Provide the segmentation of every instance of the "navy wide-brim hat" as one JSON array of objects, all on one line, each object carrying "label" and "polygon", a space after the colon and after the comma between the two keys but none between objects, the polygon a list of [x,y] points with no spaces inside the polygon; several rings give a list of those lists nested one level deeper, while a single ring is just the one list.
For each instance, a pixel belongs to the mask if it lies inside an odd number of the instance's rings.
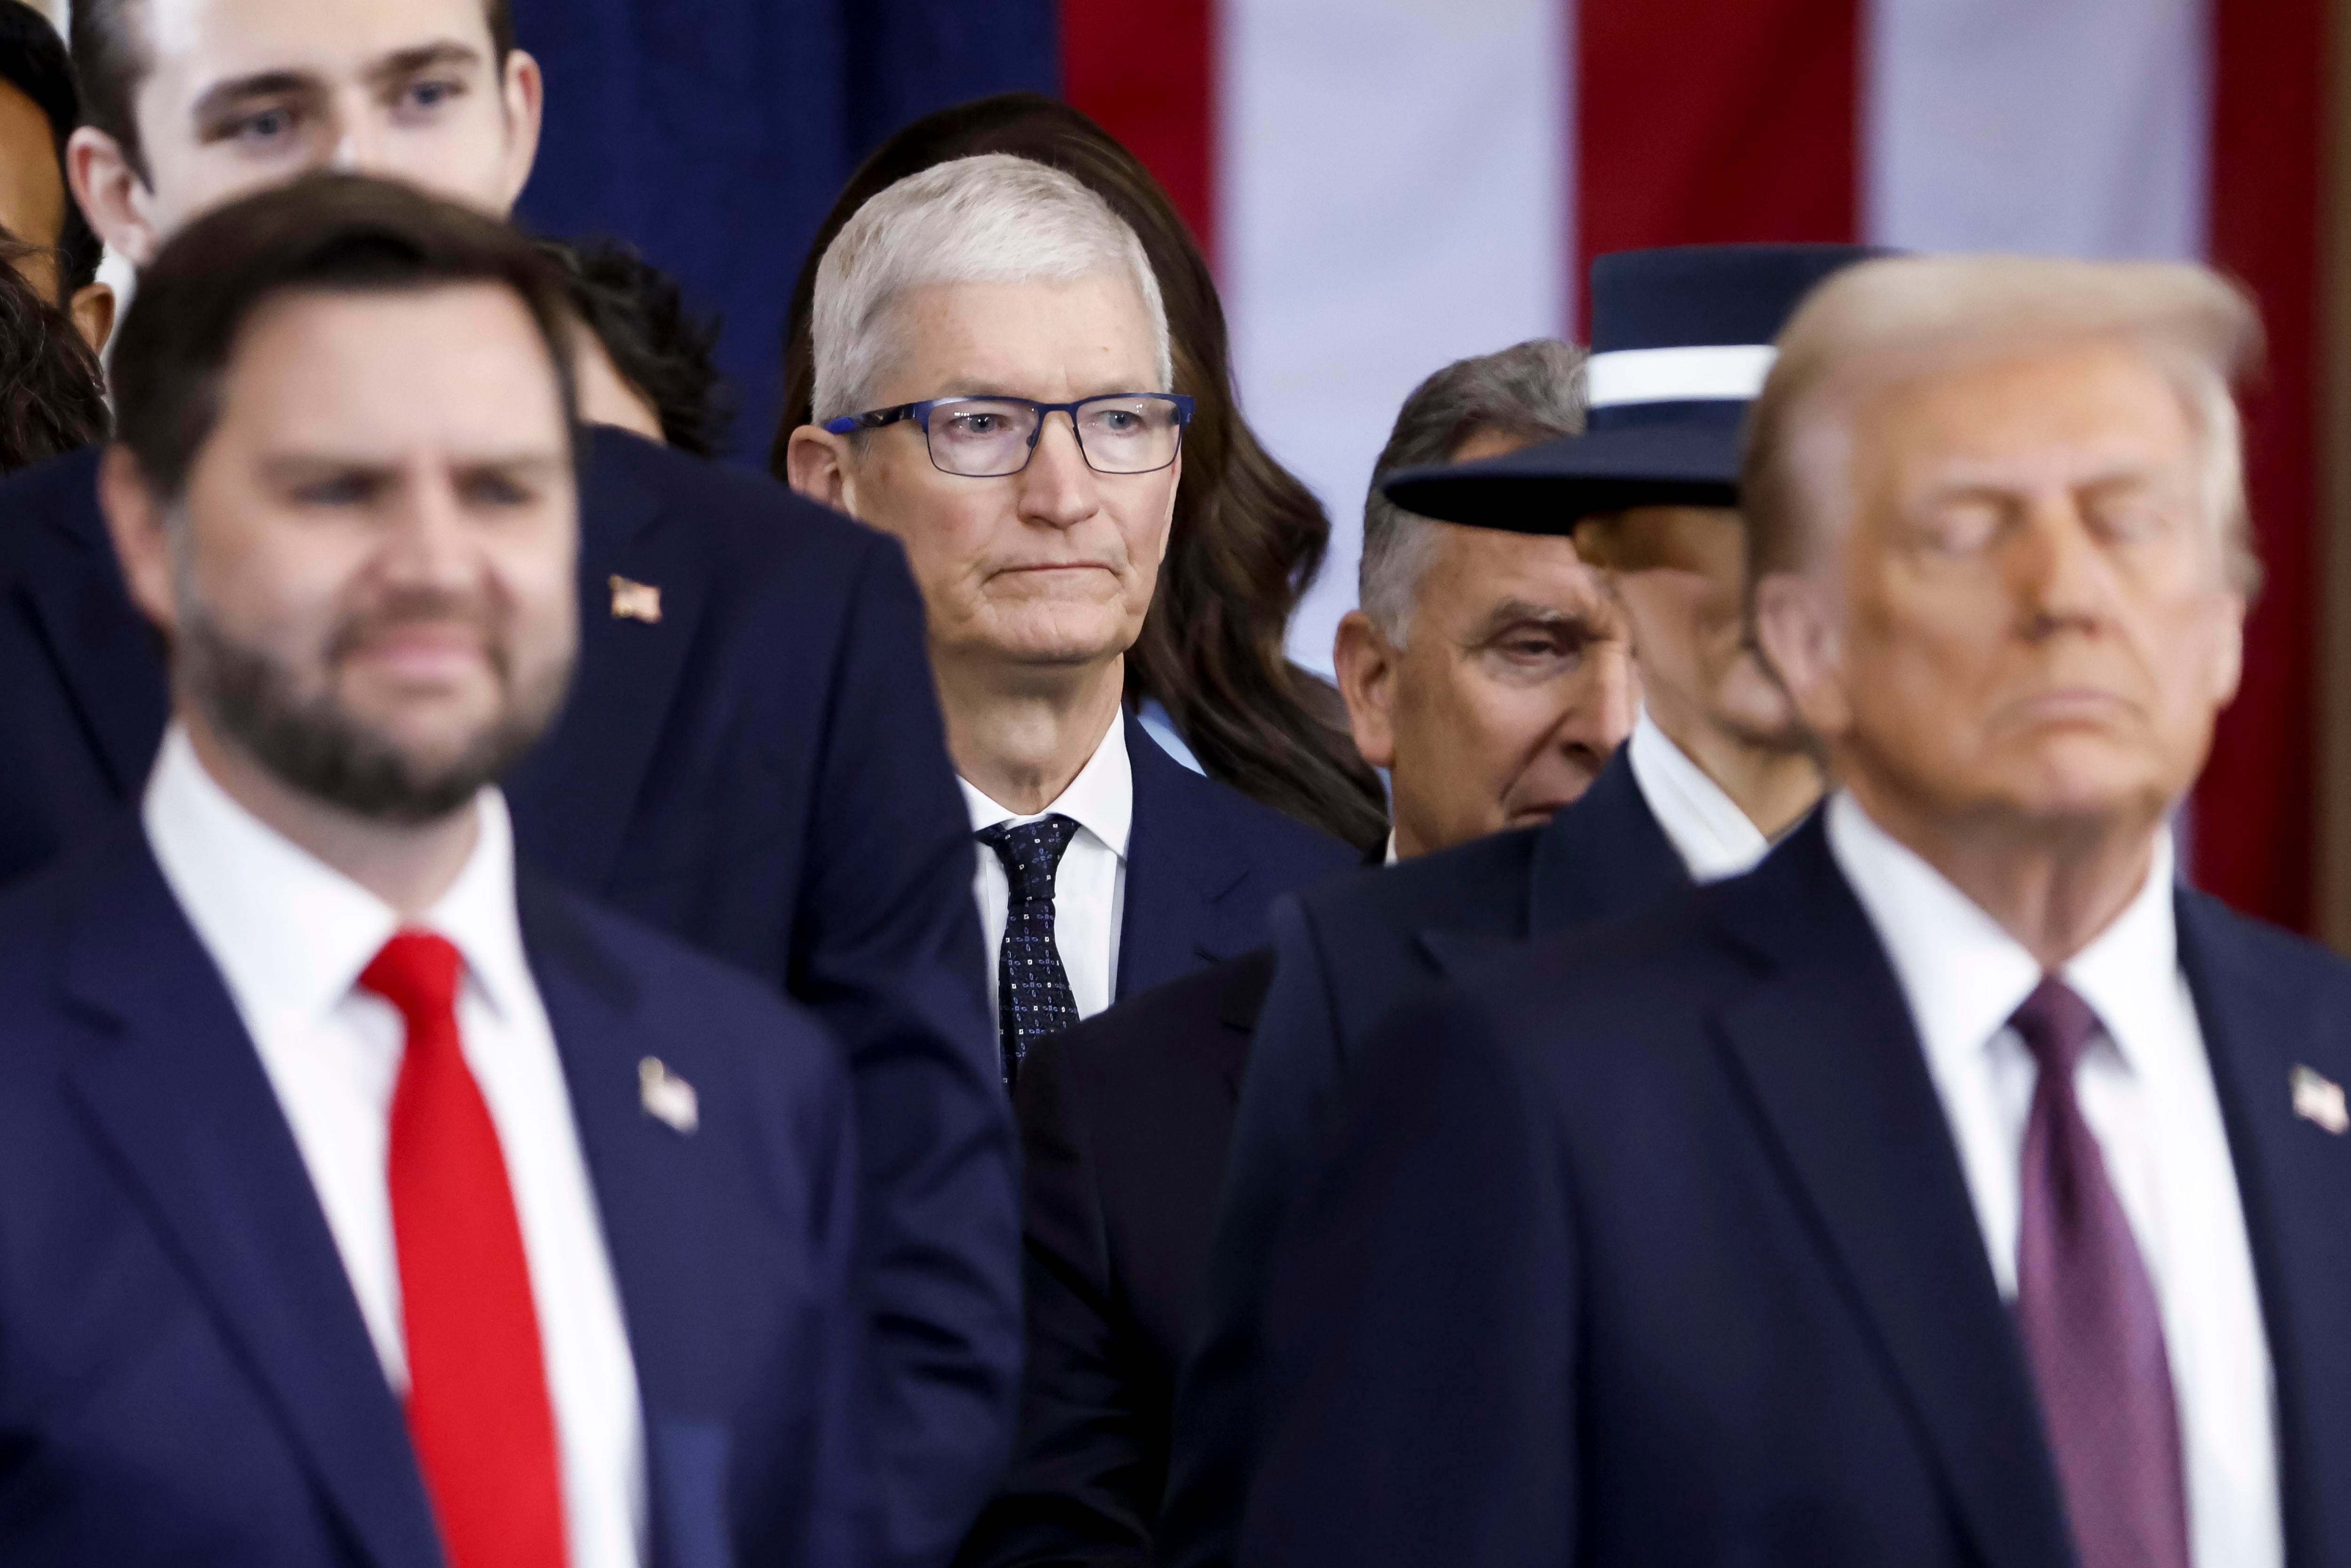
[{"label": "navy wide-brim hat", "polygon": [[1826,277],[1855,262],[1892,253],[1876,247],[1832,245],[1680,246],[1596,256],[1591,268],[1592,350],[1586,368],[1586,432],[1477,463],[1416,468],[1391,476],[1381,486],[1388,499],[1409,512],[1446,521],[1526,533],[1567,534],[1585,515],[1654,505],[1733,506],[1737,501],[1741,421],[1773,363],[1773,340],[1803,298]]}]

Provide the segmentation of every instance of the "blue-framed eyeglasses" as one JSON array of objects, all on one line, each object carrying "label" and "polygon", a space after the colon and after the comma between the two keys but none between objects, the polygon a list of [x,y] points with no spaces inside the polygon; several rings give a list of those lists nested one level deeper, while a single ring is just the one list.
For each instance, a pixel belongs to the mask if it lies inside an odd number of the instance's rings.
[{"label": "blue-framed eyeglasses", "polygon": [[1103,394],[1062,404],[1005,397],[952,397],[907,403],[831,420],[822,428],[837,434],[875,430],[909,419],[922,426],[934,466],[949,475],[975,477],[1008,476],[1021,472],[1032,458],[1049,414],[1061,412],[1070,417],[1083,458],[1094,471],[1108,475],[1138,475],[1164,469],[1175,462],[1195,408],[1191,396],[1168,393]]}]

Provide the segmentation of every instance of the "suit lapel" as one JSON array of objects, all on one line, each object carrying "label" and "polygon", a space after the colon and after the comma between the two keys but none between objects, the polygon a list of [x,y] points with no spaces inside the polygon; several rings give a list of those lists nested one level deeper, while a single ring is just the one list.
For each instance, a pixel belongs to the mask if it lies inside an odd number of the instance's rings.
[{"label": "suit lapel", "polygon": [[1508,936],[1492,931],[1447,926],[1426,926],[1414,934],[1418,946],[1440,977],[1447,975],[1485,956],[1503,951],[1523,939],[1524,932]]},{"label": "suit lapel", "polygon": [[[661,461],[692,463],[611,430],[593,430],[581,487],[579,662],[569,699],[556,726],[508,780],[521,859],[565,884],[591,893],[604,889],[626,840],[628,824],[667,722],[674,695],[711,591],[714,556],[705,535],[719,525],[668,504],[653,476]],[[658,589],[659,621],[615,614],[615,580]]]},{"label": "suit lapel", "polygon": [[1529,929],[1534,933],[1563,929],[1631,911],[1689,883],[1688,873],[1640,790],[1630,764],[1630,746],[1620,746],[1583,797],[1556,813],[1538,840],[1529,882]]},{"label": "suit lapel", "polygon": [[1766,977],[1717,1018],[1729,1061],[1819,1232],[1823,1247],[1938,1461],[1980,1562],[2066,1568],[2072,1552],[2053,1471],[2045,1456],[2036,1396],[1998,1292],[1952,1141],[1900,988],[1866,916],[1838,874],[1817,817],[1719,906],[1725,933],[1767,965]]},{"label": "suit lapel", "polygon": [[[714,1385],[705,1357],[723,1354],[695,1307],[727,1288],[712,1274],[711,1262],[728,1254],[728,1217],[708,1203],[711,1126],[687,1133],[657,1119],[645,1108],[641,1065],[656,1033],[641,1014],[638,995],[627,973],[546,881],[527,872],[517,878],[517,903],[527,951],[557,1045],[607,1246],[641,1392],[653,1563],[670,1568],[725,1563],[726,1428],[706,1417],[707,1400],[695,1395]],[[726,1092],[690,1056],[690,1040],[664,1048],[664,1068],[709,1097]],[[719,1117],[712,1098],[701,1101],[706,1121]]]},{"label": "suit lapel", "polygon": [[1205,808],[1206,783],[1166,757],[1131,716],[1124,722],[1134,794],[1116,996],[1132,995],[1248,949],[1258,937],[1253,924],[1228,901],[1249,875],[1248,863],[1235,852],[1223,825]]},{"label": "suit lapel", "polygon": [[1620,747],[1582,798],[1559,811],[1534,837],[1529,859],[1510,886],[1495,886],[1489,898],[1510,903],[1513,918],[1506,927],[1491,920],[1476,925],[1427,925],[1414,933],[1417,946],[1438,974],[1446,974],[1540,933],[1562,930],[1634,910],[1689,882],[1687,873],[1637,788],[1625,747]]},{"label": "suit lapel", "polygon": [[381,1370],[325,1218],[274,1092],[222,981],[183,917],[137,831],[126,830],[96,857],[66,954],[65,987],[86,1009],[112,1021],[115,1038],[71,1069],[68,1086],[110,1155],[318,1479],[322,1495],[371,1562],[386,1568],[434,1568],[440,1545],[398,1405]]},{"label": "suit lapel", "polygon": [[53,512],[22,521],[38,531],[30,543],[31,568],[16,590],[119,800],[128,801],[142,787],[168,718],[169,698],[165,661],[156,633],[132,606],[96,503],[96,475],[100,448],[93,446],[60,458],[51,494],[57,504]]},{"label": "suit lapel", "polygon": [[1236,963],[1234,971],[1218,999],[1217,1018],[1235,1049],[1222,1076],[1233,1101],[1237,1104],[1256,1028],[1273,978],[1275,964],[1271,948],[1257,948]]},{"label": "suit lapel", "polygon": [[2274,1375],[2281,1487],[2288,1562],[2324,1563],[2351,1534],[2351,1501],[2340,1482],[2351,1469],[2351,1345],[2343,1314],[2351,1291],[2351,1137],[2330,1134],[2294,1113],[2291,1082],[2298,1066],[2351,1084],[2351,1046],[2346,1046],[2340,1019],[2317,1017],[2308,988],[2281,985],[2251,949],[2240,922],[2200,895],[2183,893],[2179,904],[2179,956],[2194,998],[2235,1165]]}]

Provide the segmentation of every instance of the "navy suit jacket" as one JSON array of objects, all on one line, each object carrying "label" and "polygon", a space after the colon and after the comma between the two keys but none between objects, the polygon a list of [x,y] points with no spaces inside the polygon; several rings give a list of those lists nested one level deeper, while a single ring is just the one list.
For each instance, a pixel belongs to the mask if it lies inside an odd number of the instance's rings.
[{"label": "navy suit jacket", "polygon": [[1176,1375],[1205,1318],[1208,1262],[1232,1123],[1253,1029],[1274,968],[1271,950],[1261,947],[1127,999],[1039,1047],[1027,1061],[1014,1092],[1026,1157],[1024,1217],[1028,1338],[1020,1425],[1012,1466],[957,1559],[964,1568],[1017,1568],[1051,1563],[1151,1568],[1156,1519],[1167,1469]]},{"label": "navy suit jacket", "polygon": [[[248,1568],[438,1568],[441,1551],[398,1401],[385,1379],[293,1135],[226,988],[168,889],[134,821],[100,831],[0,902],[0,1558],[11,1563]],[[867,1559],[872,1496],[860,1460],[862,1323],[855,1284],[855,1114],[840,1051],[812,1019],[737,971],[528,876],[517,889],[524,943],[561,1058],[642,1389],[653,1563],[686,1568],[770,1562],[854,1567]],[[638,1064],[654,1054],[697,1090],[700,1125],[685,1136],[641,1109]]]},{"label": "navy suit jacket", "polygon": [[958,1558],[964,1565],[1148,1561],[1150,1528],[1164,1481],[1174,1372],[1197,1325],[1225,1151],[1250,1027],[1270,974],[1264,914],[1277,896],[1354,863],[1353,851],[1173,761],[1132,717],[1124,733],[1134,789],[1116,1005],[1037,1049],[1015,1091],[1027,1158],[1025,1237],[1029,1348],[1019,1440],[1009,1474]]},{"label": "navy suit jacket", "polygon": [[1583,796],[1540,827],[1514,830],[1315,888],[1277,905],[1273,918],[1276,973],[1259,1019],[1235,1128],[1211,1269],[1207,1330],[1179,1383],[1168,1493],[1160,1526],[1162,1561],[1186,1568],[1229,1563],[1248,1480],[1255,1424],[1250,1404],[1259,1318],[1272,1253],[1292,1200],[1311,1170],[1332,1096],[1369,1037],[1402,1000],[1468,963],[1541,933],[1564,930],[1637,908],[1688,883],[1687,873],[1641,794],[1621,747]]},{"label": "navy suit jacket", "polygon": [[1354,853],[1346,845],[1175,762],[1131,715],[1123,719],[1134,789],[1115,997],[1132,996],[1265,944],[1267,911],[1278,896],[1353,864]]},{"label": "navy suit jacket", "polygon": [[[814,1009],[844,1044],[853,1080],[865,1176],[863,1260],[875,1326],[874,1438],[890,1506],[888,1562],[935,1563],[950,1553],[1000,1470],[1015,1417],[1020,1341],[1015,1134],[998,1079],[971,877],[969,821],[952,777],[926,660],[922,607],[897,544],[754,476],[705,463],[611,429],[594,430],[581,485],[580,653],[570,698],[554,728],[506,783],[523,864],[759,976]],[[0,787],[0,871],[37,863],[138,796],[169,714],[159,640],[130,603],[95,502],[93,448],[10,476],[0,488],[0,761],[22,773]],[[659,622],[613,615],[615,578],[658,589]]]},{"label": "navy suit jacket", "polygon": [[[1507,954],[1391,1017],[1349,1086],[1353,1102],[1284,1240],[1266,1312],[1260,1448],[1241,1537],[1242,1564],[1494,1568],[1799,1563],[1821,1568],[2069,1568],[2074,1558],[2024,1355],[1995,1283],[1959,1161],[1898,982],[1815,817],[1751,875],[1680,896],[1639,917]],[[2275,1377],[2286,1560],[2296,1568],[2351,1564],[2351,1141],[2295,1115],[2289,1080],[2299,1065],[2351,1082],[2351,965],[2186,890],[2176,900],[2180,959],[2205,1039],[2241,1189]]]}]

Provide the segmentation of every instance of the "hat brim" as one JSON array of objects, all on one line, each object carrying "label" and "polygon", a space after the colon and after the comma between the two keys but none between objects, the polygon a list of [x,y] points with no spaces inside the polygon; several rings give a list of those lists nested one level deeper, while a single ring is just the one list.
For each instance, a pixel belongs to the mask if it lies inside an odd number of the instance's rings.
[{"label": "hat brim", "polygon": [[1409,512],[1443,521],[1522,533],[1565,536],[1586,516],[1644,506],[1736,506],[1740,438],[1735,428],[1696,428],[1687,425],[1643,425],[1598,430],[1478,462],[1413,469],[1391,476],[1381,486],[1388,499]]}]

